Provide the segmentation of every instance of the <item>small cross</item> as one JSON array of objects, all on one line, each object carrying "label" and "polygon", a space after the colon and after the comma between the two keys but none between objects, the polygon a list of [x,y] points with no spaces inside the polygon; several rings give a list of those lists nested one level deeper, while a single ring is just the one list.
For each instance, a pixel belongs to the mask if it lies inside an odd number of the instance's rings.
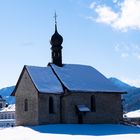
[{"label": "small cross", "polygon": [[57,24],[57,16],[56,11],[54,16],[55,20],[55,24]]}]

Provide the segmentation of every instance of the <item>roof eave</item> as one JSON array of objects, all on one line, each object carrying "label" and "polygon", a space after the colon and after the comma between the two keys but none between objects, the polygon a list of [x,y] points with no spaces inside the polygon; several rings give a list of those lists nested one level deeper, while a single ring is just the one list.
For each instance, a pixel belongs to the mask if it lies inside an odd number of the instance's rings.
[{"label": "roof eave", "polygon": [[110,93],[117,94],[127,94],[127,92],[123,91],[93,91],[79,90],[67,90],[71,93],[74,93],[72,92],[77,93],[106,93],[106,94]]},{"label": "roof eave", "polygon": [[60,95],[65,93],[62,92],[54,92],[56,93],[48,92],[44,92],[40,91],[37,93],[42,94],[55,94]]}]

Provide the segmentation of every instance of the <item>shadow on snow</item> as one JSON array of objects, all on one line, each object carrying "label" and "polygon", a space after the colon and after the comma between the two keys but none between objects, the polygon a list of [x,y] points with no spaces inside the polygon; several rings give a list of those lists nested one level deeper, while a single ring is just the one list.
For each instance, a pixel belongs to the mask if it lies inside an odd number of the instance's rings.
[{"label": "shadow on snow", "polygon": [[72,124],[59,124],[55,125],[44,125],[29,127],[32,129],[41,133],[45,133],[58,134],[62,134],[79,135],[93,135],[97,136],[110,135],[127,134],[140,134],[140,128],[138,127],[133,126],[119,125],[104,124],[92,125],[88,125],[82,124],[84,125]]}]

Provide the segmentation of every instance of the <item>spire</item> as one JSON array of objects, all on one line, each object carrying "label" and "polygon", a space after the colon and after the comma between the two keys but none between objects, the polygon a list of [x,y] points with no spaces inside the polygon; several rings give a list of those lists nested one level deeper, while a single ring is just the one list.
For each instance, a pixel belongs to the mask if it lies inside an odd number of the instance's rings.
[{"label": "spire", "polygon": [[54,20],[55,18],[55,32],[57,32],[57,15],[55,10]]},{"label": "spire", "polygon": [[55,22],[55,33],[52,35],[50,43],[51,43],[52,47],[51,46],[52,54],[52,63],[53,63],[59,66],[62,66],[62,46],[61,46],[63,41],[63,37],[58,33],[57,28],[57,16],[56,11],[54,16]]}]

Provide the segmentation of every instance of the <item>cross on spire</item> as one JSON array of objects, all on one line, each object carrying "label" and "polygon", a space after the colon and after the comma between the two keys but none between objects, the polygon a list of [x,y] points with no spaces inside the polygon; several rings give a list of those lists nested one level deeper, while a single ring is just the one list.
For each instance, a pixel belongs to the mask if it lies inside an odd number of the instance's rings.
[{"label": "cross on spire", "polygon": [[55,30],[57,33],[57,16],[56,11],[54,15],[55,23]]},{"label": "cross on spire", "polygon": [[57,24],[57,16],[56,11],[54,16],[55,20],[55,24]]}]

